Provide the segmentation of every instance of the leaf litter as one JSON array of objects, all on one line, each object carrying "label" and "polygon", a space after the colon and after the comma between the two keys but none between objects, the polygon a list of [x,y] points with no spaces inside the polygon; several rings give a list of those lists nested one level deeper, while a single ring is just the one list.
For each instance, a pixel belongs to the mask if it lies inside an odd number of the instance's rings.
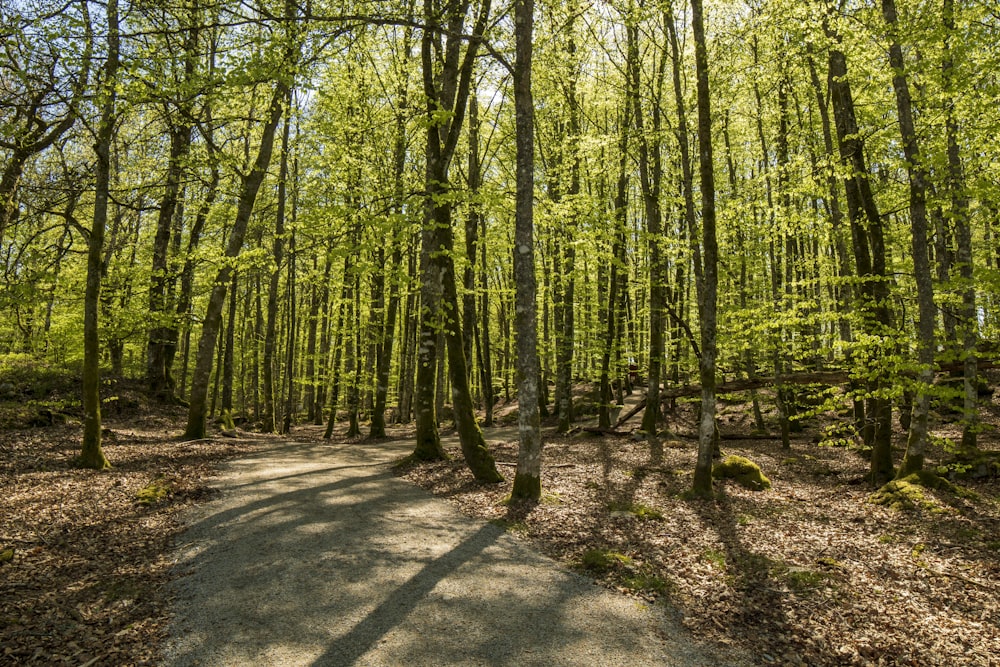
[{"label": "leaf litter", "polygon": [[[956,667],[1000,665],[1000,489],[997,478],[960,482],[973,494],[938,498],[905,512],[869,503],[873,490],[863,479],[869,463],[855,451],[795,439],[790,452],[775,439],[723,439],[722,454],[742,456],[759,465],[774,484],[771,491],[748,490],[731,481],[715,480],[715,501],[685,499],[692,482],[696,443],[690,438],[667,436],[656,447],[643,437],[545,434],[540,504],[507,505],[511,484],[477,485],[454,448],[453,460],[408,468],[404,477],[457,505],[467,515],[495,522],[548,555],[622,593],[667,605],[697,637],[744,649],[762,665]],[[498,462],[511,479],[517,456],[516,440],[492,447]],[[979,436],[982,449],[1000,450],[995,430]],[[929,465],[946,457],[939,449],[929,453]],[[895,453],[900,456],[905,443],[901,434]]]}]

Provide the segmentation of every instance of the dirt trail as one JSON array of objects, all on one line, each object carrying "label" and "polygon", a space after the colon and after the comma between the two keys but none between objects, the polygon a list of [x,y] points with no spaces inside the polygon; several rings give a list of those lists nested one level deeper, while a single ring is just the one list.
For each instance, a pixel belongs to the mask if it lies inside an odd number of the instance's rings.
[{"label": "dirt trail", "polygon": [[[443,501],[392,475],[388,465],[410,452],[411,442],[398,440],[378,443],[336,444],[282,441],[257,455],[231,463],[220,480],[222,498],[192,510],[176,552],[175,617],[166,653],[167,665],[408,665],[582,665],[718,666],[738,663],[697,644],[665,611],[607,591],[534,551],[496,526],[466,518]],[[516,438],[516,428],[487,432],[487,440]]]}]

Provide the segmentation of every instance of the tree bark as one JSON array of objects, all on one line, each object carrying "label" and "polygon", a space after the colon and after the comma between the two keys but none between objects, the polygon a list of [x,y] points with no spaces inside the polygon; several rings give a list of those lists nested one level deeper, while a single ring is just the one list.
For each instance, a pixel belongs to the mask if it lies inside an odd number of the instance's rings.
[{"label": "tree bark", "polygon": [[714,175],[708,59],[702,0],[691,0],[693,29],[695,42],[698,119],[699,163],[702,212],[702,235],[703,257],[701,288],[698,295],[701,331],[701,358],[699,368],[702,387],[698,453],[692,490],[693,494],[700,497],[712,497],[712,459],[715,442],[716,368],[717,248]]},{"label": "tree bark", "polygon": [[539,363],[537,345],[536,284],[534,261],[533,214],[534,179],[534,113],[531,77],[534,0],[515,0],[514,8],[516,56],[514,68],[514,83],[516,130],[516,190],[514,256],[515,292],[515,327],[517,335],[519,418],[519,452],[511,498],[539,501],[541,492],[541,444],[538,393]]},{"label": "tree bark", "polygon": [[[277,322],[279,315],[279,295],[281,271],[284,260],[285,228],[285,217],[287,194],[288,159],[291,119],[286,117],[283,130],[278,179],[277,206],[275,215],[272,254],[274,265],[270,275],[266,314],[266,319],[262,366],[263,412],[263,432],[270,433],[277,431],[278,421],[278,405],[275,376],[277,335]],[[283,103],[290,108],[291,90],[289,90]]]},{"label": "tree bark", "polygon": [[84,345],[83,390],[84,425],[82,447],[78,462],[84,468],[103,469],[111,466],[103,452],[101,441],[100,384],[100,343],[99,320],[103,259],[103,251],[110,187],[110,154],[116,116],[116,92],[120,59],[119,0],[107,0],[108,52],[104,69],[104,85],[101,91],[101,112],[94,149],[96,156],[96,177],[93,221],[88,239],[87,274],[84,307]]},{"label": "tree bark", "polygon": [[[188,439],[199,439],[205,436],[206,401],[216,339],[221,321],[221,313],[232,266],[227,262],[219,270],[214,281],[202,327],[192,384],[187,424],[184,436]],[[289,85],[280,80],[275,86],[256,157],[251,171],[242,177],[236,216],[226,247],[225,256],[233,259],[239,255],[258,192],[263,181],[272,156],[274,137],[284,109],[284,103],[290,91]]]},{"label": "tree bark", "polygon": [[934,336],[936,313],[933,292],[933,283],[929,259],[927,214],[926,209],[927,175],[916,134],[907,72],[898,33],[899,24],[894,0],[882,0],[882,15],[890,31],[889,64],[893,73],[892,79],[903,150],[906,159],[909,184],[909,206],[911,229],[911,249],[918,300],[918,355],[919,369],[906,452],[897,474],[900,478],[923,469],[924,456],[928,440],[928,421],[930,401],[929,391],[933,382],[935,341]]}]

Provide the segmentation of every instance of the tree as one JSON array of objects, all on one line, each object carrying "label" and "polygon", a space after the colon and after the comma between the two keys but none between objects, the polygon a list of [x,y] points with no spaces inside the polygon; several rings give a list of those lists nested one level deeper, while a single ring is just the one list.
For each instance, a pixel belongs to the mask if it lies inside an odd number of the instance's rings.
[{"label": "tree", "polygon": [[894,0],[882,0],[882,15],[890,31],[889,64],[893,73],[892,79],[903,150],[906,159],[909,185],[909,205],[911,232],[911,246],[918,301],[918,360],[920,364],[917,380],[917,392],[913,405],[910,430],[906,453],[896,476],[904,477],[923,468],[925,451],[928,439],[929,393],[934,377],[934,333],[937,314],[934,298],[927,237],[928,229],[926,208],[927,186],[927,175],[917,138],[907,72],[898,33],[899,24]]},{"label": "tree", "polygon": [[[464,456],[475,477],[481,481],[494,482],[502,480],[475,420],[460,327],[454,263],[451,256],[453,250],[452,209],[449,170],[457,147],[469,94],[474,60],[489,17],[490,3],[486,0],[479,9],[465,53],[461,54],[461,42],[469,4],[460,0],[449,2],[439,9],[432,0],[424,0],[425,28],[421,43],[421,58],[427,122],[425,153],[426,184],[424,225],[421,235],[421,314],[415,398],[417,428],[414,458],[424,460],[445,457],[438,434],[434,397],[439,333],[443,332],[446,341],[454,411]],[[437,64],[434,56],[442,58]]]},{"label": "tree", "polygon": [[709,63],[702,0],[691,0],[693,30],[695,42],[699,161],[702,217],[702,274],[698,284],[698,299],[701,334],[701,356],[699,368],[702,388],[698,454],[692,490],[696,496],[712,497],[712,457],[714,449],[715,423],[715,383],[717,343],[717,252],[714,173],[709,78]]},{"label": "tree", "polygon": [[107,222],[111,172],[111,145],[117,117],[116,105],[121,48],[118,0],[109,0],[106,11],[107,50],[100,89],[99,106],[100,112],[94,148],[97,162],[93,220],[88,239],[86,292],[84,299],[84,353],[83,386],[84,426],[82,447],[79,462],[81,466],[96,469],[110,467],[101,447],[99,312],[103,263],[104,239]]},{"label": "tree", "polygon": [[538,501],[541,493],[541,445],[538,397],[539,362],[537,348],[536,284],[534,258],[533,206],[534,190],[534,125],[531,76],[534,2],[530,0],[516,0],[514,7],[516,58],[514,66],[514,90],[516,113],[517,174],[516,179],[516,215],[514,244],[515,308],[515,327],[517,334],[517,358],[519,410],[519,445],[518,462],[511,498]]}]

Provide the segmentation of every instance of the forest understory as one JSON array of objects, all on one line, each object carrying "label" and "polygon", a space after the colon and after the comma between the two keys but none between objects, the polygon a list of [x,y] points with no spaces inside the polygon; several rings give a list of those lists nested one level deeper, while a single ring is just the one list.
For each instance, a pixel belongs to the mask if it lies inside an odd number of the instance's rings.
[{"label": "forest understory", "polygon": [[[408,469],[405,478],[456,504],[466,514],[497,523],[559,561],[610,588],[656,604],[665,603],[698,638],[742,648],[760,665],[995,665],[1000,651],[1000,481],[995,477],[957,480],[961,493],[925,490],[909,509],[897,509],[871,504],[866,460],[850,447],[818,445],[821,420],[809,421],[788,452],[777,439],[733,439],[752,430],[749,405],[737,399],[719,404],[723,455],[741,455],[759,464],[774,486],[768,491],[750,491],[730,481],[716,481],[716,501],[687,500],[695,454],[692,408],[683,402],[669,417],[659,454],[642,436],[599,436],[584,432],[545,438],[542,503],[509,506],[510,483],[484,486],[473,481],[456,448],[452,460]],[[222,461],[248,454],[275,437],[248,433],[183,443],[176,440],[183,423],[183,410],[158,408],[120,388],[118,414],[109,417],[103,440],[113,468],[99,473],[73,468],[82,428],[76,423],[20,428],[7,416],[24,405],[1,405],[6,428],[0,434],[0,665],[88,665],[154,664],[168,624],[170,545],[179,528],[178,511],[216,496],[211,477]],[[984,451],[1000,452],[1000,408],[995,401],[982,407],[987,430],[979,439]],[[513,440],[493,448],[501,470],[512,479],[518,444]],[[927,461],[931,469],[948,459],[948,454],[936,447]],[[958,429],[938,422],[935,435],[955,438]],[[302,430],[291,437],[317,437],[315,430]]]}]

